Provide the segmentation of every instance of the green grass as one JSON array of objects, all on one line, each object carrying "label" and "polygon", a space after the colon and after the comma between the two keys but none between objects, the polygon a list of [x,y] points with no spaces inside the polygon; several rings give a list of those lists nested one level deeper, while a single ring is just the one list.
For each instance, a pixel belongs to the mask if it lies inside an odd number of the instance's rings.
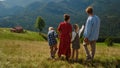
[{"label": "green grass", "polygon": [[[49,56],[49,49],[48,42],[46,42],[42,36],[35,32],[27,31],[27,33],[12,33],[6,28],[0,28],[0,68],[116,68],[116,66],[119,66],[119,68],[120,68],[120,48],[120,44],[116,43],[115,42],[113,47],[109,47],[103,43],[97,43],[96,50],[96,52],[94,60],[91,64],[91,62],[85,62],[85,52],[81,43],[81,47],[79,51],[79,62],[75,63],[71,63],[66,61],[67,60],[48,60]],[[57,58],[57,55],[56,56]]]},{"label": "green grass", "polygon": [[[104,43],[97,43],[98,46],[105,47],[109,47]],[[113,43],[113,46],[111,47],[120,47],[120,44],[118,43]]]},{"label": "green grass", "polygon": [[24,32],[26,33],[16,33],[10,32],[10,29],[8,28],[0,28],[0,38],[1,40],[4,39],[19,40],[24,40],[37,41],[45,41],[45,40],[42,36],[35,32],[29,31]]},{"label": "green grass", "polygon": [[[79,62],[77,63],[70,63],[64,60],[48,60],[49,56],[49,47],[47,42],[43,41],[29,41],[13,40],[7,40],[3,39],[5,40],[0,40],[0,68],[116,68],[116,65],[119,65],[120,67],[120,53],[119,53],[120,51],[120,44],[118,44],[119,46],[117,47],[118,46],[113,47],[109,47],[105,46],[106,45],[104,43],[98,43],[97,45],[97,49],[94,61],[92,62],[94,63],[87,62],[86,64],[85,59],[85,52],[82,45],[81,44],[81,49],[79,51]],[[104,44],[104,46],[102,46],[103,44]]]}]

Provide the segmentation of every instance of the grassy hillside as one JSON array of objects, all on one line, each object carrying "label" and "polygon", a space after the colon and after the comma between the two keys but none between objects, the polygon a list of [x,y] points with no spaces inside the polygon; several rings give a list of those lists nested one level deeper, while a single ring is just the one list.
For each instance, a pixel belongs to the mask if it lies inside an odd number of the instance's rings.
[{"label": "grassy hillside", "polygon": [[38,35],[38,33],[34,32],[28,31],[25,33],[20,33],[22,34],[16,33],[11,33],[8,28],[0,28],[0,68],[116,68],[116,66],[120,67],[120,44],[114,44],[114,46],[113,47],[109,47],[107,46],[103,43],[97,43],[97,49],[94,61],[92,62],[94,63],[89,62],[85,62],[85,52],[82,45],[81,46],[79,56],[79,61],[75,63],[71,63],[66,61],[67,60],[59,60],[61,59],[53,60],[48,60],[49,56],[49,48],[48,44],[44,39],[42,36],[43,35]]},{"label": "grassy hillside", "polygon": [[78,51],[80,51],[79,56],[79,62],[77,63],[70,63],[64,60],[48,60],[49,56],[49,50],[48,43],[46,42],[31,41],[33,42],[29,41],[7,40],[0,40],[0,68],[116,68],[117,65],[120,66],[120,52],[119,54],[120,50],[120,44],[114,44],[117,46],[113,47],[108,47],[103,43],[98,43],[97,46],[97,51],[95,57],[95,61],[94,59],[93,63],[86,63],[85,60],[85,53],[83,49],[83,46],[80,47],[82,48]]},{"label": "grassy hillside", "polygon": [[24,40],[37,41],[45,41],[45,40],[42,35],[43,34],[39,35],[39,34],[35,32],[27,31],[24,33],[16,33],[10,32],[10,28],[0,28],[0,39],[5,39],[18,40]]}]

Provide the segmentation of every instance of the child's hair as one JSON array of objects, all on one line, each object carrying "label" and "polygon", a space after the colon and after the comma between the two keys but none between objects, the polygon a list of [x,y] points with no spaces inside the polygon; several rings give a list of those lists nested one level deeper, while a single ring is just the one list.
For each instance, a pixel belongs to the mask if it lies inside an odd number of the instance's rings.
[{"label": "child's hair", "polygon": [[74,24],[73,27],[74,31],[75,30],[79,27],[78,24]]},{"label": "child's hair", "polygon": [[51,31],[49,30],[54,30],[54,28],[53,27],[49,27],[48,30]]}]

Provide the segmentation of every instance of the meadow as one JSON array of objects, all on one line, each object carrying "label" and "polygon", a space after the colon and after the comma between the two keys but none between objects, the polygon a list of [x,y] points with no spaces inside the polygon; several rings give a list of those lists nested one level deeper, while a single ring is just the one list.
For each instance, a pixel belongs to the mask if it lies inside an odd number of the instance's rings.
[{"label": "meadow", "polygon": [[[94,61],[92,62],[85,62],[85,52],[82,45],[79,51],[79,61],[74,63],[67,62],[66,60],[59,60],[61,59],[53,60],[49,60],[49,47],[47,41],[44,40],[41,36],[37,35],[38,33],[33,32],[29,32],[24,34],[12,33],[6,30],[9,30],[7,29],[1,29],[0,32],[1,36],[0,34],[0,68],[120,68],[120,44],[115,43],[113,47],[109,47],[107,46],[103,43],[97,43],[97,49]],[[29,39],[29,37],[32,37],[33,40]],[[36,39],[39,38],[41,39]],[[56,57],[57,59],[57,54]],[[32,35],[33,34],[35,35]]]},{"label": "meadow", "polygon": [[39,35],[38,33],[26,30],[23,30],[26,32],[22,33],[16,33],[10,32],[10,28],[0,28],[0,39],[2,40],[6,39],[15,40],[20,40],[27,41],[25,40],[34,41],[45,41],[45,38],[44,40],[43,35]]}]

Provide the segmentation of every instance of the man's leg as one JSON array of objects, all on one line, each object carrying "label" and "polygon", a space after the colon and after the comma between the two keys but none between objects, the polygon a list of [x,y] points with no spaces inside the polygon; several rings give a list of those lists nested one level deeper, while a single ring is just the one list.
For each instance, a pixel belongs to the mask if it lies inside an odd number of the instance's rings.
[{"label": "man's leg", "polygon": [[94,59],[94,57],[96,49],[96,41],[92,41],[91,43],[90,41],[91,51],[91,58]]},{"label": "man's leg", "polygon": [[83,41],[83,45],[86,53],[87,58],[85,59],[87,60],[91,59],[90,53],[87,46],[88,44],[84,42]]}]

